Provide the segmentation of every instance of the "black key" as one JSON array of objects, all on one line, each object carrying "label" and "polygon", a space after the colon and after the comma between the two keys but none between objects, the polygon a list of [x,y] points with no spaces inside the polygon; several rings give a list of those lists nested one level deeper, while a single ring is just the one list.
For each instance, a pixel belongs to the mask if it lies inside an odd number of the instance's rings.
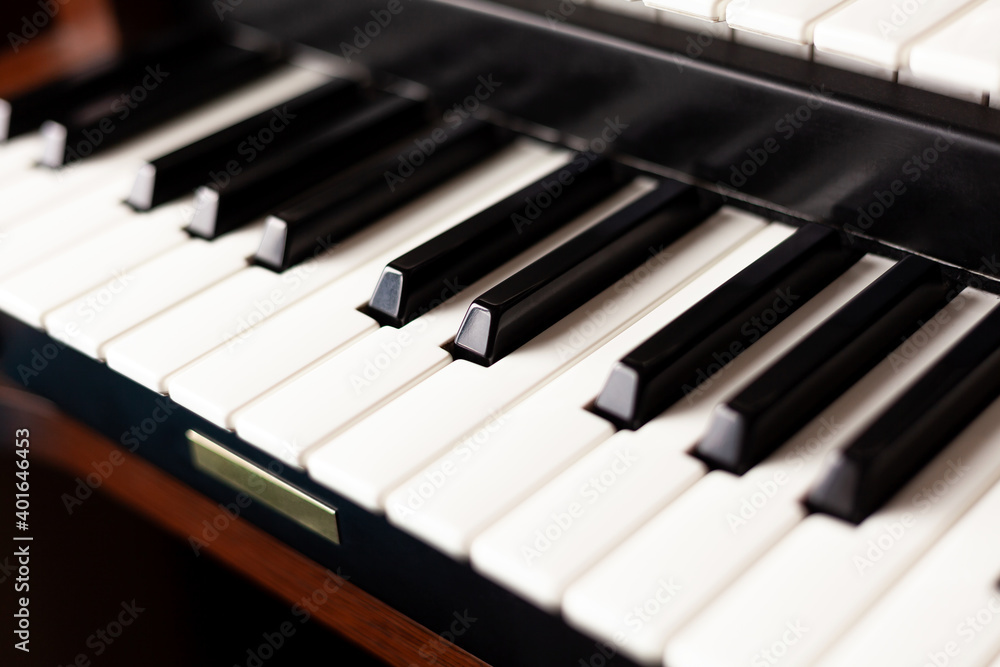
[{"label": "black key", "polygon": [[0,142],[35,130],[61,110],[73,108],[92,98],[134,83],[135,79],[142,77],[144,69],[149,63],[175,60],[181,52],[202,51],[218,43],[214,38],[210,41],[201,35],[185,35],[166,43],[156,44],[139,52],[121,55],[98,63],[81,72],[47,83],[6,100],[0,100]]},{"label": "black key", "polygon": [[569,222],[630,180],[625,170],[606,160],[587,154],[578,154],[571,163],[552,172],[541,179],[396,259],[384,269],[369,303],[368,313],[382,325],[401,326],[427,311]]},{"label": "black key", "polygon": [[488,366],[512,352],[610,286],[630,271],[690,230],[718,208],[721,202],[677,181],[661,181],[655,190],[570,240],[481,295],[470,306],[456,336],[453,351],[454,356]]},{"label": "black key", "polygon": [[0,101],[0,142],[36,130],[52,115],[53,110],[77,104],[95,87],[115,69],[115,64],[110,62],[101,65],[98,69],[73,77],[56,81],[14,97]]},{"label": "black key", "polygon": [[858,524],[879,508],[908,482],[993,401],[1000,395],[1000,308],[994,308],[983,320],[936,363],[849,445],[839,453],[830,469],[808,496],[807,504],[812,510],[826,513]]},{"label": "black key", "polygon": [[386,94],[379,94],[373,102],[343,118],[338,119],[290,146],[266,155],[229,180],[202,186],[197,190],[194,217],[187,231],[210,240],[263,215],[337,173],[365,159],[373,152],[381,149],[423,126],[427,117],[427,107],[421,102]]},{"label": "black key", "polygon": [[697,455],[713,465],[740,475],[765,458],[864,375],[941,308],[957,290],[951,282],[943,278],[937,264],[912,255],[897,264],[842,308],[730,400],[717,407],[705,437],[696,450]]},{"label": "black key", "polygon": [[844,248],[834,230],[811,224],[802,228],[707,296],[634,350],[616,364],[595,403],[594,410],[620,427],[636,429],[696,388],[846,270],[860,255]]},{"label": "black key", "polygon": [[[511,133],[478,121],[469,121],[454,129],[435,128],[422,130],[417,137],[408,139],[383,151],[357,168],[335,177],[268,218],[260,247],[255,257],[256,263],[277,271],[281,271],[341,241],[395,209],[427,192],[447,179],[480,162],[514,139]],[[407,156],[416,153],[421,166],[403,169]]]},{"label": "black key", "polygon": [[258,77],[278,63],[276,50],[252,51],[228,45],[218,45],[204,52],[177,54],[174,58],[147,64],[143,70],[97,97],[55,116],[41,126],[45,141],[41,163],[50,167],[59,167],[107,150],[197,107]]},{"label": "black key", "polygon": [[345,80],[334,80],[329,83],[152,161],[141,169],[127,203],[138,210],[147,210],[186,194],[201,185],[209,174],[226,173],[231,169],[240,169],[262,155],[264,150],[271,152],[299,136],[302,132],[361,102],[361,92],[357,83]]}]

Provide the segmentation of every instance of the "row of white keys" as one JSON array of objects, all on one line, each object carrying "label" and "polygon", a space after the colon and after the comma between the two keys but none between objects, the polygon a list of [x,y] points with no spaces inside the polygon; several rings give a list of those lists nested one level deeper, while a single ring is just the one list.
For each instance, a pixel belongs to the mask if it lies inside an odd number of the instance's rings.
[{"label": "row of white keys", "polygon": [[[48,258],[32,256],[36,263],[22,267],[0,283],[0,308],[30,325],[40,328],[47,313],[83,292],[189,240],[182,227],[187,223],[189,202],[185,201],[164,206],[146,215],[126,215],[123,222]],[[19,229],[34,230],[36,226],[30,225]],[[44,242],[44,235],[36,244]],[[81,223],[79,217],[73,222]]]},{"label": "row of white keys", "polygon": [[[714,37],[730,38],[736,42],[879,77],[979,103],[989,95],[992,106],[1000,107],[1000,45],[995,38],[1000,5],[994,0],[925,0],[903,3],[890,0],[800,0],[788,3],[783,0],[645,0],[647,6],[661,9],[659,20],[664,23],[686,22],[677,26],[694,33],[707,32]],[[636,3],[612,0],[590,1],[603,9],[618,10],[617,5],[628,7]],[[719,33],[719,25],[731,32],[731,38]]]},{"label": "row of white keys", "polygon": [[[814,38],[817,62],[826,62],[839,67],[859,69],[865,73],[892,79],[897,72],[906,68],[909,57],[909,48],[915,40],[981,0],[924,0],[907,3],[894,0],[856,0],[823,19],[815,27]],[[820,57],[827,53],[832,57]]]},{"label": "row of white keys", "polygon": [[[256,249],[264,224],[259,223],[230,233],[212,241],[193,239],[147,262],[114,277],[105,284],[90,290],[51,311],[43,320],[46,331],[54,338],[96,359],[105,359],[107,343],[138,324],[245,267],[247,257]],[[196,330],[199,322],[189,322],[186,326],[171,331],[171,342],[182,339],[193,326]]]},{"label": "row of white keys", "polygon": [[[505,511],[544,482],[563,470],[566,465],[612,436],[615,428],[604,419],[578,408],[552,407],[544,410],[522,403],[459,443],[445,455],[430,464],[387,497],[386,514],[391,522],[457,560],[468,560],[472,539]],[[556,386],[565,387],[564,375],[545,388]]]},{"label": "row of white keys", "polygon": [[[70,194],[64,201],[71,201],[67,205],[48,209],[38,214],[25,213],[20,216],[18,224],[0,228],[0,278],[5,278],[37,262],[71,248],[83,239],[94,235],[134,217],[134,213],[120,201],[116,199],[112,188],[101,187],[80,196]],[[54,199],[60,199],[63,195],[62,191],[48,195]]]},{"label": "row of white keys", "polygon": [[622,14],[650,22],[662,24],[697,34],[705,33],[713,39],[730,40],[732,35],[732,30],[723,22],[712,22],[700,19],[693,16],[666,11],[662,11],[654,4],[657,0],[650,0],[645,4],[640,0],[586,0],[586,4],[602,10]]},{"label": "row of white keys", "polygon": [[302,457],[308,449],[325,438],[333,437],[380,405],[448,364],[452,357],[441,348],[454,334],[471,302],[481,293],[650,190],[653,182],[642,179],[633,183],[463,290],[456,296],[401,328],[384,327],[342,352],[327,359],[293,381],[264,396],[239,412],[233,419],[239,436],[292,466],[302,467]]},{"label": "row of white keys", "polygon": [[[705,474],[705,465],[686,453],[703,435],[715,405],[760,372],[887,269],[892,262],[869,255],[752,346],[697,391],[637,431],[621,431],[486,530],[472,545],[473,566],[540,606],[553,611],[558,609],[567,586],[644,522]],[[587,397],[580,405],[596,395],[612,363],[657,331],[678,313],[671,311],[669,301],[563,377],[568,378],[620,342],[626,348],[591,378],[572,378],[574,384],[587,388]],[[558,383],[554,383],[519,408],[533,403],[536,410],[545,410],[539,399]],[[558,389],[572,395],[571,382]],[[553,517],[571,518],[565,527]],[[546,396],[546,403],[557,398]]]},{"label": "row of white keys", "polygon": [[[612,364],[687,309],[695,299],[771,249],[771,239],[761,235],[750,240],[630,328],[486,427],[457,443],[454,449],[431,463],[388,497],[386,511],[388,519],[456,558],[468,558],[473,539],[493,521],[585,453],[614,434],[612,424],[581,409],[598,394]],[[634,438],[616,436],[615,442],[581,463],[583,469],[600,474],[605,464],[612,466],[623,450],[633,447],[650,456],[639,464],[657,479],[646,481],[656,488],[652,493],[665,504],[704,473],[702,464],[684,455],[683,450],[694,445],[709,417],[711,405],[702,404],[702,409],[689,410],[685,403],[668,413],[681,415],[641,430]],[[616,496],[628,506],[628,520],[614,519],[617,530],[642,516],[642,472],[629,480],[628,491]],[[532,528],[542,516],[546,522],[576,500],[574,492],[591,477],[571,476],[569,500],[562,496],[553,511],[531,516]],[[524,561],[519,548],[525,543],[521,536],[514,540],[514,561]],[[582,554],[591,546],[584,534]],[[671,472],[663,473],[663,463],[673,466]],[[574,395],[576,403],[564,403]]]},{"label": "row of white keys", "polygon": [[[331,287],[335,292],[334,304],[315,303],[319,307],[344,308],[345,291],[353,301],[347,308],[356,308],[368,297],[384,265],[398,255],[440,233],[565,162],[569,153],[525,140],[466,174],[387,217],[384,221],[353,236],[330,251],[279,274],[254,265],[145,324],[108,346],[107,357],[110,367],[157,392],[167,392],[169,376],[213,350],[232,342],[228,349],[236,353],[238,362],[247,358],[241,348],[253,335],[254,326],[334,281],[349,280],[353,288]],[[192,321],[199,325],[182,340],[176,340],[175,331],[189,327]],[[301,309],[292,319],[292,326],[303,326]],[[230,406],[230,394],[223,393],[220,398]],[[199,394],[199,385],[187,387]]]},{"label": "row of white keys", "polygon": [[898,393],[989,309],[994,299],[984,297],[952,315],[949,327],[942,327],[916,355],[906,352],[909,361],[901,366],[890,358],[885,360],[763,462],[740,477],[721,471],[710,472],[565,591],[563,611],[570,623],[614,645],[641,662],[660,662],[667,641],[807,514],[798,501],[816,477],[829,453],[863,428]]},{"label": "row of white keys", "polygon": [[943,28],[916,42],[911,49],[909,65],[912,85],[929,85],[945,87],[956,93],[967,95],[974,99],[989,95],[991,105],[1000,109],[1000,41],[997,37],[997,31],[1000,26],[1000,0],[987,0]]},{"label": "row of white keys", "polygon": [[[891,664],[936,665],[955,667],[985,667],[1000,648],[1000,532],[995,528],[1000,512],[1000,484],[996,484],[867,614],[859,617],[852,630],[839,641],[819,663],[819,667],[878,667]],[[999,402],[983,414],[979,425],[972,425],[984,439],[980,446],[1000,449],[1000,406]]]},{"label": "row of white keys", "polygon": [[[0,229],[28,223],[38,214],[60,208],[67,220],[84,213],[100,218],[102,211],[128,210],[120,202],[127,198],[138,170],[145,162],[184,146],[288,99],[320,85],[329,80],[327,75],[295,66],[288,66],[198,109],[103,154],[79,162],[57,170],[35,168],[22,174],[7,187],[0,188]],[[66,202],[85,191],[90,193],[103,192],[103,201],[91,202],[85,209],[81,202]],[[59,231],[67,238],[75,233],[74,225],[68,225]]]},{"label": "row of white keys", "polygon": [[845,4],[846,0],[798,0],[794,3],[783,0],[735,0],[726,7],[726,18],[728,25],[736,31],[734,35],[735,41],[766,49],[782,52],[805,59],[811,59],[814,27],[819,21],[837,7]]},{"label": "row of white keys", "polygon": [[[998,412],[990,410],[927,466],[886,505],[857,526],[820,514],[809,515],[738,579],[666,646],[666,662],[674,667],[741,664],[781,653],[781,665],[813,665],[890,586],[899,579],[1000,476],[1000,447],[994,446]],[[960,325],[963,333],[997,301],[995,296],[965,290],[965,305],[919,354],[956,339],[951,335]],[[912,361],[889,384],[894,384],[913,365]],[[718,642],[720,628],[726,628],[726,642]]]},{"label": "row of white keys", "polygon": [[[454,362],[336,438],[318,447],[306,460],[307,468],[314,479],[371,511],[383,512],[388,494],[452,446],[516,402],[522,400],[571,363],[579,359],[682,288],[749,236],[760,231],[764,224],[759,218],[725,209],[647,262],[647,278],[627,284],[613,299],[602,293],[590,305],[578,310],[517,351],[488,368],[462,360]],[[767,229],[764,238],[778,243],[783,235],[781,227]]]}]

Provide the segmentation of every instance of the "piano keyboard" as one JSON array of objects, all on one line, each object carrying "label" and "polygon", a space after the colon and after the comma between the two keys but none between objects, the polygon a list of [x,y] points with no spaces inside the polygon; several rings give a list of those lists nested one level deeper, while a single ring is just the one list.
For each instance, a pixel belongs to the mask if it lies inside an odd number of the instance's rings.
[{"label": "piano keyboard", "polygon": [[694,52],[719,38],[861,73],[1000,109],[1000,44],[995,35],[1000,22],[1000,3],[996,0],[915,0],[904,2],[889,0],[730,0],[586,0],[593,7],[683,29],[699,36],[691,42]]},{"label": "piano keyboard", "polygon": [[[940,664],[996,667],[1000,652],[1000,535],[990,522],[1000,510],[1000,313],[997,296],[959,283],[942,266],[922,257],[891,258],[861,251],[840,233],[814,223],[794,226],[731,207],[712,194],[591,152],[576,152],[473,119],[450,124],[430,102],[403,89],[380,90],[292,60],[192,109],[57,170],[35,165],[51,152],[51,131],[13,137],[0,147],[0,310],[190,411],[478,573],[639,664],[675,666],[738,665]],[[830,2],[796,4],[655,1],[656,6],[728,25],[808,46],[819,54],[859,21]],[[921,59],[963,41],[964,55],[977,58],[959,29],[997,6],[986,2],[947,7],[940,32],[915,22],[883,64],[922,73]],[[841,9],[866,16],[884,5],[864,0]],[[842,39],[867,58],[862,37]]]}]

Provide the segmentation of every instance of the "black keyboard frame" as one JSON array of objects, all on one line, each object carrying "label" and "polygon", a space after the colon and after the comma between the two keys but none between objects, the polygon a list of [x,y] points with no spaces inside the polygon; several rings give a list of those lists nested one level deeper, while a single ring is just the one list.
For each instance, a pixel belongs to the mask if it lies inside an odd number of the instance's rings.
[{"label": "black keyboard frame", "polygon": [[[1000,110],[731,42],[706,37],[560,0],[505,0],[503,5],[481,0],[399,0],[401,9],[366,43],[358,37],[387,6],[386,0],[352,0],[348,7],[325,0],[296,0],[294,13],[267,0],[246,0],[233,16],[280,37],[348,57],[382,75],[393,75],[424,84],[446,108],[474,94],[482,76],[502,83],[484,102],[512,126],[575,146],[601,135],[608,117],[630,125],[607,149],[648,169],[720,191],[740,206],[765,210],[771,218],[831,224],[878,246],[923,255],[983,277],[986,289],[998,289],[987,278],[1000,277]],[[925,152],[936,160],[925,170],[911,158]],[[797,128],[784,117],[790,113],[810,117]],[[868,220],[860,217],[858,207],[870,211]]]}]

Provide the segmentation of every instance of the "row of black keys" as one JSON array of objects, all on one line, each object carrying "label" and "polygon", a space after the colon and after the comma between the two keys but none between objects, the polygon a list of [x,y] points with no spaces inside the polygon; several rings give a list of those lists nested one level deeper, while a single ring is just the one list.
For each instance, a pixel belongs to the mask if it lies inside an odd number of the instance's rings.
[{"label": "row of black keys", "polygon": [[[741,474],[774,452],[954,298],[962,288],[942,274],[940,265],[912,255],[899,262],[723,404],[716,407],[709,428],[693,453],[711,466]],[[833,230],[808,224],[706,297],[617,363],[594,405],[594,411],[624,428],[637,428],[679,400],[706,378],[702,369],[719,367],[719,360],[734,357],[755,343],[759,334],[743,326],[755,318],[777,325],[851,266],[861,257]],[[996,307],[838,455],[832,467],[806,500],[810,508],[858,523],[880,507],[909,481],[988,405],[1000,395],[1000,306]],[[774,307],[777,294],[796,294],[779,313]]]},{"label": "row of black keys", "polygon": [[[224,183],[202,184],[206,172],[223,169],[245,136],[269,125],[275,108],[153,161],[138,179],[130,204],[146,211],[198,187],[199,206],[190,231],[211,239],[273,211],[256,262],[280,271],[345,238],[507,145],[513,135],[475,120],[447,129],[429,123],[429,104],[365,88],[354,82],[337,80],[279,107],[297,120],[259,160]],[[774,451],[950,300],[959,290],[933,263],[914,257],[903,260],[718,410],[697,454],[713,465],[741,474]],[[719,358],[732,357],[752,345],[741,325],[766,311],[780,322],[859,259],[833,231],[807,225],[626,356],[615,368],[593,409],[622,428],[638,428],[681,398]],[[718,208],[718,199],[680,183],[661,180],[655,189],[476,298],[461,326],[452,349],[455,355],[487,366],[502,359],[639,265],[652,247],[669,245]],[[810,497],[812,507],[856,522],[865,518],[905,483],[1000,392],[1000,312],[994,312],[840,454],[838,465]],[[388,264],[367,309],[382,325],[401,326],[434,306],[449,279],[468,285],[561,227],[627,183],[635,173],[596,155],[580,154],[565,166]],[[276,62],[277,55],[216,45],[206,49],[185,43],[177,56],[164,53],[181,98],[152,105],[115,139],[129,138],[262,73]],[[94,99],[107,99],[117,82],[127,82],[137,65],[128,62],[73,85],[62,82],[12,102],[11,129],[19,131],[41,118],[41,109],[63,108],[68,150],[100,119]],[[394,181],[386,180],[413,146],[424,146],[421,165]],[[800,296],[779,314],[771,306],[781,289]]]}]

